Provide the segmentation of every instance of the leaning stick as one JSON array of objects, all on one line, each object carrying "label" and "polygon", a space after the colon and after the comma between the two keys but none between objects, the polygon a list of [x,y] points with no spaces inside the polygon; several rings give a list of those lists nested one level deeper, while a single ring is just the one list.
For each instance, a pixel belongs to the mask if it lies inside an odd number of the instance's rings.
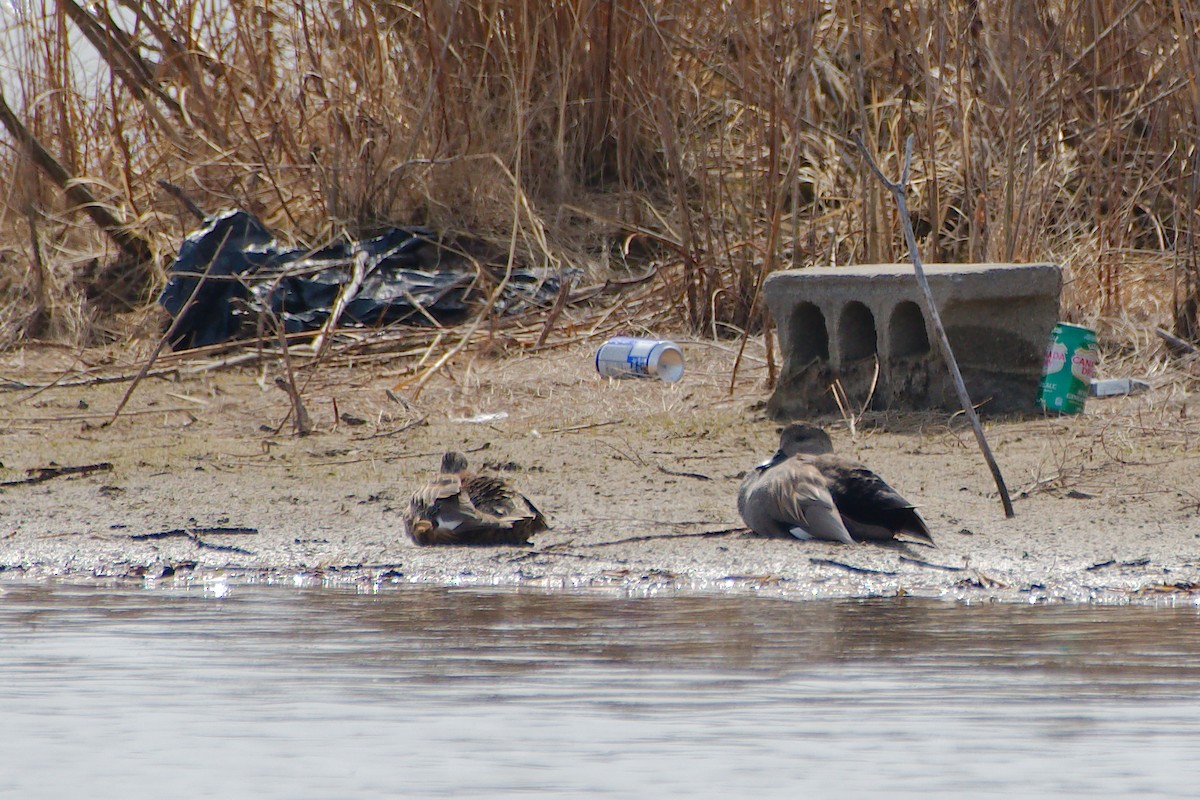
[{"label": "leaning stick", "polygon": [[1011,500],[1001,472],[988,444],[978,416],[966,388],[926,277],[916,243],[910,216],[907,208],[906,195],[910,171],[914,136],[910,134],[906,142],[904,162],[900,179],[894,183],[885,177],[860,138],[855,135],[855,140],[867,163],[875,175],[892,194],[896,202],[901,219],[905,238],[925,305],[925,310],[936,332],[942,354],[951,374],[962,408],[972,425],[978,443],[995,481],[1007,519],[1015,516]]}]

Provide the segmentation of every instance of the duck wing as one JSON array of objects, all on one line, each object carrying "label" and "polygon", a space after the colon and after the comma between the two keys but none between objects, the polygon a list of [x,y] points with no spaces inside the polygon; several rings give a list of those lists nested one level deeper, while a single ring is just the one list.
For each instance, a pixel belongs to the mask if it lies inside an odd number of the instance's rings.
[{"label": "duck wing", "polygon": [[808,458],[825,479],[829,491],[848,528],[857,540],[889,540],[898,534],[905,534],[932,544],[933,540],[928,527],[913,505],[874,472],[861,464],[833,455],[823,455]]},{"label": "duck wing", "polygon": [[750,528],[761,535],[774,536],[790,535],[802,539],[813,538],[852,544],[852,539],[835,505],[821,473],[813,466],[792,457],[762,470],[757,468],[746,475],[739,489],[738,510],[743,519]]},{"label": "duck wing", "polygon": [[477,512],[475,529],[479,536],[486,536],[491,543],[528,544],[529,536],[550,529],[544,516],[529,499],[498,477],[483,475],[471,475],[464,480],[463,488]]}]

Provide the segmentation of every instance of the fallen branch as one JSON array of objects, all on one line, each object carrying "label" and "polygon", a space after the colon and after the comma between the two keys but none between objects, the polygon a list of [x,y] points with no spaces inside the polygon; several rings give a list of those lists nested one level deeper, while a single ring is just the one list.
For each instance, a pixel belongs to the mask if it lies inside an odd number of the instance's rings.
[{"label": "fallen branch", "polygon": [[899,181],[893,182],[886,178],[874,160],[860,137],[856,136],[855,140],[869,167],[879,180],[892,194],[896,202],[902,223],[905,238],[921,292],[927,314],[937,335],[941,351],[955,385],[963,412],[971,422],[977,441],[992,474],[1000,496],[1006,517],[1011,518],[1015,516],[1010,496],[999,467],[988,444],[977,414],[968,393],[923,269],[906,201],[906,195],[912,158],[914,136],[910,134],[906,141],[904,163]]},{"label": "fallen branch", "polygon": [[107,461],[96,464],[64,467],[55,465],[47,467],[30,469],[26,471],[28,478],[0,483],[0,487],[36,484],[58,477],[90,474],[96,472],[105,472],[113,470],[113,465]]}]

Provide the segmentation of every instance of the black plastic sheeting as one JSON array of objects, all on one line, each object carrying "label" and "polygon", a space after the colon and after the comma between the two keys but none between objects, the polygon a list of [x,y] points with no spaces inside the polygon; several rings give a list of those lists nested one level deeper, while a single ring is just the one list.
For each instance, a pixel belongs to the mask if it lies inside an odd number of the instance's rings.
[{"label": "black plastic sheeting", "polygon": [[[204,226],[185,237],[158,302],[176,319],[170,346],[181,349],[210,345],[254,334],[259,316],[268,310],[282,321],[287,333],[319,329],[327,320],[343,287],[351,281],[356,258],[362,260],[365,277],[342,311],[338,324],[378,327],[395,323],[428,324],[430,316],[441,324],[452,324],[465,318],[474,274],[457,271],[430,271],[421,268],[438,258],[435,232],[419,227],[397,228],[370,240],[338,243],[316,251],[280,248],[269,230],[251,213],[235,209],[208,218]],[[560,290],[561,278],[548,270],[514,270],[497,304],[502,313],[552,303]]]}]

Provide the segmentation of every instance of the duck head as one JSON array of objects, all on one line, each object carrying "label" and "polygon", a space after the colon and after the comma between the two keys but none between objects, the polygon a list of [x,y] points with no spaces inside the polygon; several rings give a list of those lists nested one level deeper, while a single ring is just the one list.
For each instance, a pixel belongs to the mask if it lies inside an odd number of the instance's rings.
[{"label": "duck head", "polygon": [[797,454],[814,455],[821,455],[833,452],[832,440],[826,432],[820,428],[806,423],[794,423],[785,427],[781,433],[779,455],[790,457]]},{"label": "duck head", "polygon": [[782,429],[779,449],[770,458],[757,466],[756,470],[761,472],[770,469],[797,454],[819,455],[833,452],[832,442],[827,433],[818,427],[804,423],[794,423]]},{"label": "duck head", "polygon": [[442,459],[440,467],[440,472],[444,474],[461,474],[465,472],[469,466],[466,458],[462,453],[450,451],[444,453]]}]

